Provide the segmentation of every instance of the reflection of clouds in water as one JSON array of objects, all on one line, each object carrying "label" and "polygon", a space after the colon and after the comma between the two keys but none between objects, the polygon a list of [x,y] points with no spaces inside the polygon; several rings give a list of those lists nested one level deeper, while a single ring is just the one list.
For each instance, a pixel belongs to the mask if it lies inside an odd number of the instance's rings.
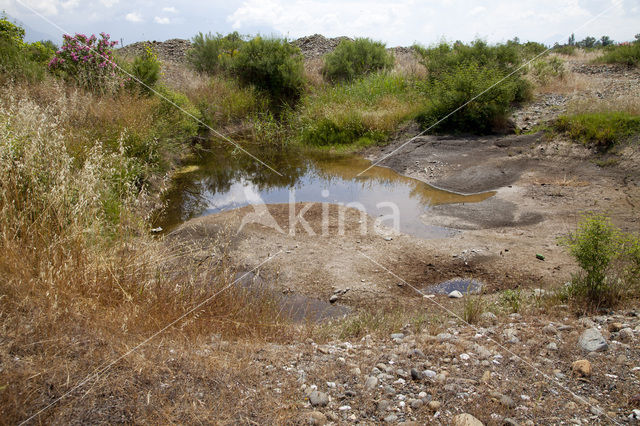
[{"label": "reflection of clouds in water", "polygon": [[238,205],[253,204],[259,204],[264,203],[260,195],[260,191],[255,184],[242,178],[238,181],[231,184],[229,189],[227,192],[214,194],[207,193],[205,197],[210,209],[223,210],[230,206],[238,207]]}]

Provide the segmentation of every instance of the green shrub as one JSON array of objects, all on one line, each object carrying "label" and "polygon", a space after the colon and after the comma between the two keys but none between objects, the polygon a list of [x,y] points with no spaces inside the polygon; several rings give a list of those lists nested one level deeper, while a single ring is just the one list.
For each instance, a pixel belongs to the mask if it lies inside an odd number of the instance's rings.
[{"label": "green shrub", "polygon": [[606,112],[602,113],[588,113],[572,115],[564,115],[555,120],[553,126],[554,129],[565,134],[572,139],[588,145],[592,145],[603,150],[609,149],[617,144],[625,141],[634,136],[640,135],[640,116],[635,115],[625,112]]},{"label": "green shrub", "polygon": [[600,57],[595,59],[596,62],[615,63],[631,66],[638,66],[640,63],[640,41],[635,41],[637,42],[617,46],[613,46],[605,51],[605,53]]},{"label": "green shrub", "polygon": [[393,56],[386,49],[384,43],[373,41],[367,38],[358,38],[354,40],[342,40],[334,51],[326,55],[324,65],[322,72],[324,77],[330,81],[349,80],[377,71],[391,69],[394,64]]},{"label": "green shrub", "polygon": [[590,303],[597,305],[606,304],[611,305],[619,297],[617,280],[610,274],[613,261],[622,255],[623,241],[620,231],[604,216],[592,214],[584,217],[580,223],[576,232],[571,234],[562,241],[582,269],[582,273],[573,276],[570,293],[583,298]]},{"label": "green shrub", "polygon": [[141,55],[135,58],[129,68],[131,73],[136,78],[129,82],[129,87],[146,94],[150,93],[150,89],[156,84],[160,77],[161,68],[156,54],[150,45],[145,45],[145,52]]},{"label": "green shrub", "polygon": [[242,45],[236,54],[232,56],[230,63],[230,71],[244,84],[253,86],[268,93],[270,97],[277,105],[281,103],[290,103],[296,101],[302,93],[305,85],[303,62],[303,58],[298,48],[291,45],[285,39],[271,38],[263,38],[258,36]]},{"label": "green shrub", "polygon": [[559,54],[572,56],[576,54],[577,47],[574,45],[557,45],[553,47],[553,52]]},{"label": "green shrub", "polygon": [[547,84],[551,80],[555,78],[563,79],[565,77],[566,71],[563,61],[555,56],[538,59],[531,64],[531,74],[537,83],[543,85]]},{"label": "green shrub", "polygon": [[470,324],[476,324],[480,318],[480,316],[484,313],[486,308],[481,295],[476,295],[474,296],[469,294],[464,298],[463,314],[462,316],[464,321]]},{"label": "green shrub", "polygon": [[13,79],[32,81],[41,80],[45,74],[47,62],[50,60],[55,50],[52,50],[50,44],[40,42],[32,43],[24,43],[23,38],[25,33],[24,29],[14,24],[4,17],[0,19],[0,74],[6,77]]},{"label": "green shrub", "polygon": [[[416,50],[421,58],[420,62],[426,67],[428,74],[422,85],[423,91],[429,100],[424,110],[417,118],[419,123],[425,128],[433,126],[434,130],[449,130],[488,133],[506,128],[511,103],[522,102],[531,98],[530,84],[523,77],[523,71],[518,69],[521,63],[521,54],[518,47],[513,44],[490,46],[483,41],[478,40],[468,45],[458,43],[451,45],[444,43],[428,49],[416,45]],[[470,100],[470,102],[440,123],[437,122]]]},{"label": "green shrub", "polygon": [[238,50],[244,42],[242,37],[237,31],[224,36],[219,33],[215,35],[211,33],[206,34],[200,33],[193,38],[191,47],[187,54],[188,59],[191,64],[197,71],[209,73],[214,73],[225,69],[228,65],[231,58],[236,54]]}]

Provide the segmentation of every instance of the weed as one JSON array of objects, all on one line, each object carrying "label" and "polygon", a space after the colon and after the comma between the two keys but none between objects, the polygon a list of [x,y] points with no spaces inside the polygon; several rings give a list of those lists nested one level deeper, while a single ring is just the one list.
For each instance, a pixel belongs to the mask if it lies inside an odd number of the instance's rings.
[{"label": "weed", "polygon": [[504,291],[501,295],[501,303],[508,309],[510,313],[517,313],[520,311],[522,302],[522,295],[520,290],[518,289],[513,290],[509,289]]},{"label": "weed", "polygon": [[475,324],[479,321],[480,317],[485,311],[486,307],[481,295],[474,295],[468,294],[465,298],[464,302],[462,318],[463,316],[464,321],[470,324]]},{"label": "weed", "polygon": [[558,79],[563,80],[566,75],[566,70],[563,61],[555,55],[550,57],[544,58],[537,60],[532,64],[530,72],[536,82],[540,85],[546,85],[553,79]]}]

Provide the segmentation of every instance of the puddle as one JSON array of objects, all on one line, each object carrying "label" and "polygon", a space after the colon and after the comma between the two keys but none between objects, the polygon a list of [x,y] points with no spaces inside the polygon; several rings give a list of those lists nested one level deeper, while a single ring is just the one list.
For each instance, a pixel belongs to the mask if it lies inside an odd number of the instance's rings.
[{"label": "puddle", "polygon": [[[424,224],[420,217],[427,214],[430,206],[445,204],[479,202],[491,197],[495,192],[467,195],[437,189],[421,181],[403,176],[388,168],[375,166],[360,176],[357,175],[371,165],[369,161],[356,156],[320,154],[310,154],[299,150],[261,151],[260,158],[280,172],[282,176],[277,175],[245,154],[227,150],[217,147],[208,156],[193,164],[188,164],[175,176],[173,188],[167,194],[165,216],[156,221],[156,225],[167,231],[190,219],[263,202],[268,204],[288,203],[292,193],[296,202],[342,203],[365,211],[373,218],[393,213],[389,203],[397,206],[399,215],[399,231],[422,238],[439,238],[448,237],[458,232],[451,229]],[[384,225],[391,226],[391,222],[383,222]]]},{"label": "puddle", "polygon": [[483,283],[479,281],[472,279],[456,278],[436,284],[425,287],[421,291],[425,294],[448,294],[456,290],[464,294],[471,293],[478,293],[482,289]]},{"label": "puddle", "polygon": [[260,277],[251,272],[247,273],[239,273],[236,274],[237,284],[242,286],[257,295],[266,295],[273,298],[277,304],[282,315],[289,318],[295,322],[319,322],[327,319],[340,318],[351,312],[350,308],[340,305],[294,293],[283,294],[274,290]]}]

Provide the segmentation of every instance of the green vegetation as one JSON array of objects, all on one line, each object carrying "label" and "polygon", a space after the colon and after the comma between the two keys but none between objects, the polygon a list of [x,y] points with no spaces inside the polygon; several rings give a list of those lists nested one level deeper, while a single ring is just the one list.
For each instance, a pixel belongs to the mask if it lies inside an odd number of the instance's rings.
[{"label": "green vegetation", "polygon": [[638,289],[638,271],[640,271],[640,236],[622,233],[619,229],[615,227],[607,217],[595,214],[591,214],[583,217],[576,232],[569,235],[561,241],[568,249],[582,270],[579,274],[574,275],[569,289],[569,295],[590,306],[612,306],[630,292],[637,295]]},{"label": "green vegetation", "polygon": [[485,311],[486,307],[481,295],[475,295],[467,294],[464,299],[463,312],[462,317],[464,321],[470,324],[476,324],[479,320],[481,316]]},{"label": "green vegetation", "polygon": [[342,40],[334,51],[326,55],[324,63],[323,74],[326,79],[330,81],[347,81],[371,73],[383,70],[388,70],[392,68],[394,63],[393,56],[387,52],[384,43],[373,41],[367,38],[357,38],[354,40]]},{"label": "green vegetation", "polygon": [[588,145],[591,145],[603,150],[607,150],[620,143],[640,134],[640,116],[625,112],[594,112],[571,115],[565,115],[561,116],[554,122],[553,127],[556,131],[563,133],[572,139]]},{"label": "green vegetation", "polygon": [[236,54],[231,59],[229,70],[242,84],[251,85],[266,92],[278,107],[282,103],[290,104],[299,99],[304,89],[305,83],[304,79],[303,58],[299,49],[290,44],[284,39],[255,37],[255,38],[243,44]]},{"label": "green vegetation", "polygon": [[192,40],[192,46],[187,55],[192,66],[198,71],[211,74],[222,71],[228,67],[230,59],[235,55],[244,41],[241,35],[236,31],[225,36],[218,34],[214,35],[211,33],[206,34],[200,33],[195,36]]},{"label": "green vegetation", "polygon": [[25,43],[23,40],[25,34],[24,29],[14,24],[4,17],[0,17],[0,78],[5,79],[24,80],[32,82],[42,80],[45,74],[46,69],[44,66],[51,58],[55,52],[54,45],[50,42]]},{"label": "green vegetation", "polygon": [[401,123],[411,118],[418,110],[421,100],[411,81],[399,75],[382,73],[368,75],[352,82],[339,84],[305,97],[300,104],[296,125],[301,129],[301,137],[303,142],[314,145],[336,145],[347,144],[366,145],[380,141],[388,137],[397,127]]},{"label": "green vegetation", "polygon": [[597,62],[624,64],[630,66],[638,66],[640,63],[640,41],[634,41],[636,42],[610,47],[612,48],[606,50],[602,56],[596,59]]},{"label": "green vegetation", "polygon": [[500,300],[503,306],[507,308],[510,313],[517,313],[521,310],[522,300],[522,296],[521,291],[517,289],[513,290],[509,289],[504,291],[501,295]]},{"label": "green vegetation", "polygon": [[[523,77],[524,71],[518,69],[522,61],[521,50],[514,44],[490,46],[480,39],[468,45],[459,43],[452,45],[444,43],[431,48],[416,47],[428,74],[421,87],[429,101],[417,118],[423,128],[432,128],[436,131],[446,130],[488,133],[506,128],[508,114],[512,104],[528,100],[531,96],[529,84]],[[467,103],[469,103],[445,119],[451,112]]]},{"label": "green vegetation", "polygon": [[538,85],[546,85],[550,80],[559,78],[563,79],[566,73],[564,62],[556,56],[549,57],[535,60],[531,66],[531,74]]},{"label": "green vegetation", "polygon": [[138,80],[133,80],[129,82],[131,84],[138,90],[145,94],[149,94],[152,87],[156,84],[160,77],[161,69],[157,56],[150,45],[146,45],[144,54],[135,58],[130,66],[130,73]]}]

